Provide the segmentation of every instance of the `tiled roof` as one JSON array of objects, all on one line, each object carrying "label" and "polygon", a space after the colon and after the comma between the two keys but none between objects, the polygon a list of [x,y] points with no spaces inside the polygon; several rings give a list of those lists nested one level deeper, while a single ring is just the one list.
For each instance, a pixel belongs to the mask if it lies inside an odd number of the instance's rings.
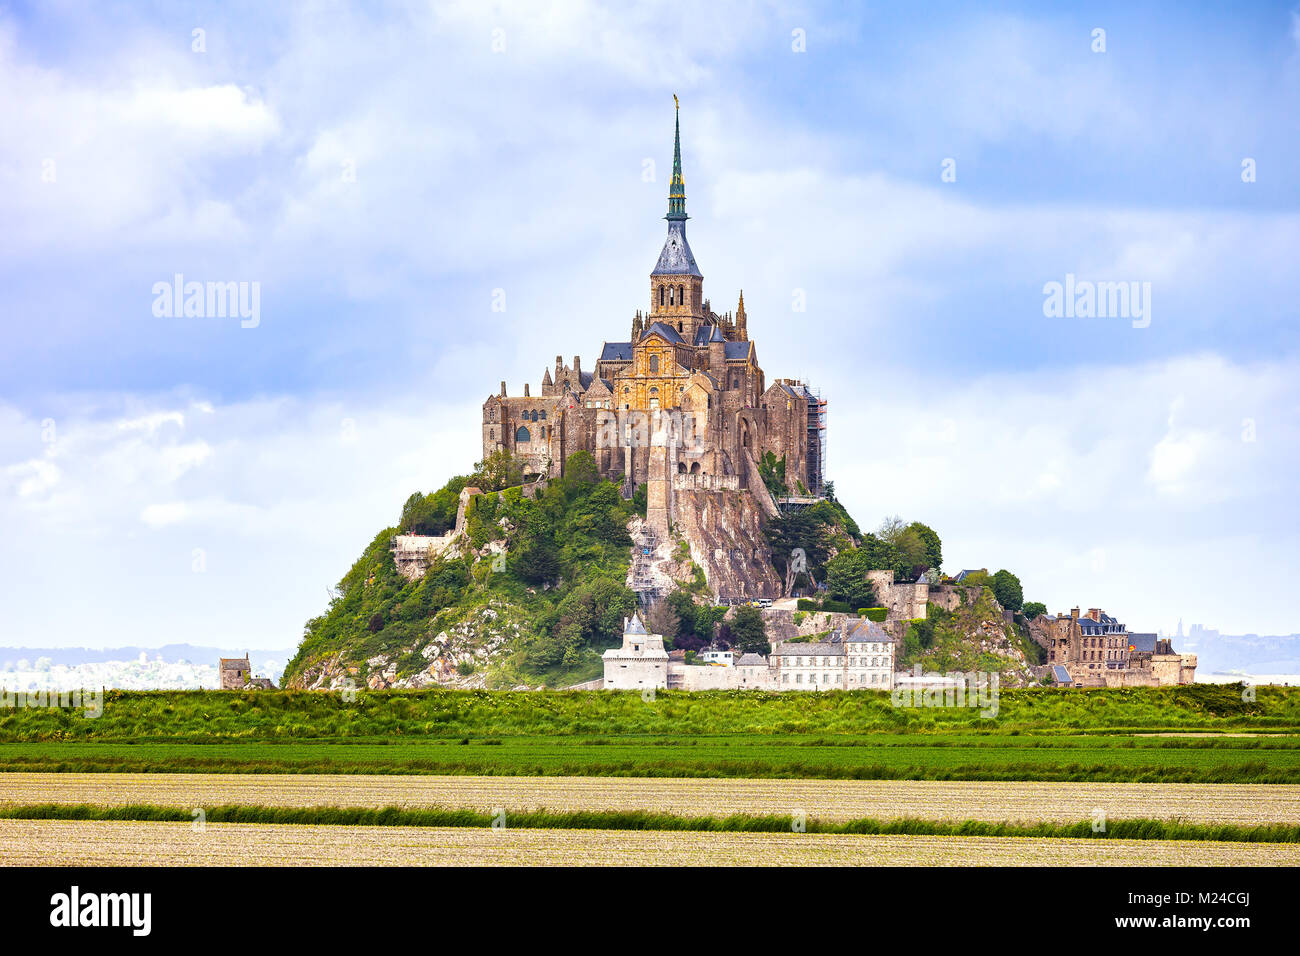
[{"label": "tiled roof", "polygon": [[671,326],[661,321],[658,321],[651,324],[646,330],[645,334],[656,333],[660,334],[670,342],[676,344],[685,344],[685,341],[679,333]]},{"label": "tiled roof", "polygon": [[1069,674],[1067,669],[1062,665],[1053,665],[1052,670],[1055,682],[1060,683],[1072,683],[1072,679]]},{"label": "tiled roof", "polygon": [[600,357],[602,361],[631,361],[633,357],[632,346],[632,342],[605,342],[603,348],[602,353]]},{"label": "tiled roof", "polygon": [[743,359],[748,356],[751,345],[750,341],[729,341],[725,343],[725,358],[729,360],[738,359]]},{"label": "tiled roof", "polygon": [[1129,636],[1129,644],[1135,648],[1135,653],[1154,653],[1157,639],[1156,633],[1131,633]]},{"label": "tiled roof", "polygon": [[848,642],[888,642],[892,640],[889,634],[883,629],[879,623],[866,619],[859,619],[851,628],[847,637]]},{"label": "tiled roof", "polygon": [[774,652],[775,656],[785,657],[804,656],[841,656],[845,654],[844,644],[837,642],[799,643],[785,642]]},{"label": "tiled roof", "polygon": [[764,656],[751,652],[743,655],[735,662],[735,666],[767,666],[767,660]]},{"label": "tiled roof", "polygon": [[655,267],[652,271],[651,275],[687,275],[703,278],[686,239],[685,230],[685,223],[680,221],[669,221],[668,234]]}]

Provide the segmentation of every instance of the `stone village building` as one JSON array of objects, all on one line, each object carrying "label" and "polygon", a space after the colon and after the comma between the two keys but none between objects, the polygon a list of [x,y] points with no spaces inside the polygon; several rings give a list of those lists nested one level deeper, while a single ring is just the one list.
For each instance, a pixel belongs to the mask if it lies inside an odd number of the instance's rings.
[{"label": "stone village building", "polygon": [[259,677],[253,677],[250,659],[247,654],[244,658],[219,658],[219,668],[220,690],[275,689],[274,684],[269,678]]},{"label": "stone village building", "polygon": [[1193,683],[1197,659],[1196,654],[1176,654],[1169,639],[1159,639],[1153,634],[1130,634],[1124,624],[1098,608],[1091,608],[1081,616],[1079,608],[1073,608],[1068,615],[1041,616],[1030,625],[1039,632],[1048,652],[1047,662],[1053,680],[1057,685],[1080,687],[1109,687],[1158,686]]}]

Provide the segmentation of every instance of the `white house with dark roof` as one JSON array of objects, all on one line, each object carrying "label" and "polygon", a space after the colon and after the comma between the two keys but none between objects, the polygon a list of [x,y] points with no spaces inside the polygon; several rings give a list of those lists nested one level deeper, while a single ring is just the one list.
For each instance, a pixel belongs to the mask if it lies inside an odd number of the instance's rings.
[{"label": "white house with dark roof", "polygon": [[773,690],[891,690],[893,685],[895,643],[879,624],[862,618],[850,625],[846,632],[834,631],[827,640],[819,642],[784,641],[771,657]]}]

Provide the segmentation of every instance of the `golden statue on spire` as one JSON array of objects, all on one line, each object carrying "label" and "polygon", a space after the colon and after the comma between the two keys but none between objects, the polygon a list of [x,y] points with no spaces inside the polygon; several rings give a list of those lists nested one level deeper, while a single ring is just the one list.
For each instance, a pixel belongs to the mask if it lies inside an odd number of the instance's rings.
[{"label": "golden statue on spire", "polygon": [[680,106],[677,95],[674,92],[673,96],[674,98],[675,108],[679,110]]}]

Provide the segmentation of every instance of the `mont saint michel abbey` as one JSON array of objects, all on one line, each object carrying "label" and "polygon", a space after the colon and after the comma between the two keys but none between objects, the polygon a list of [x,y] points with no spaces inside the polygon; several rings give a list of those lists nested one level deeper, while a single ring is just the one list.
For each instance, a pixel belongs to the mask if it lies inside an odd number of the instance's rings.
[{"label": "mont saint michel abbey", "polygon": [[524,461],[526,478],[561,475],[567,457],[582,449],[592,453],[604,478],[622,478],[625,496],[647,482],[651,517],[673,518],[673,490],[761,489],[757,463],[767,451],[784,460],[790,494],[814,496],[822,493],[826,404],[805,383],[783,378],[768,384],[749,328],[742,290],[734,312],[716,313],[704,295],[703,276],[686,236],[686,194],[681,161],[680,117],[678,112],[667,214],[667,236],[650,276],[648,310],[635,310],[627,337],[604,343],[593,368],[585,368],[577,355],[570,366],[558,355],[553,368],[546,368],[536,395],[526,383],[522,395],[507,395],[506,383],[482,405],[483,456],[504,450]]}]

